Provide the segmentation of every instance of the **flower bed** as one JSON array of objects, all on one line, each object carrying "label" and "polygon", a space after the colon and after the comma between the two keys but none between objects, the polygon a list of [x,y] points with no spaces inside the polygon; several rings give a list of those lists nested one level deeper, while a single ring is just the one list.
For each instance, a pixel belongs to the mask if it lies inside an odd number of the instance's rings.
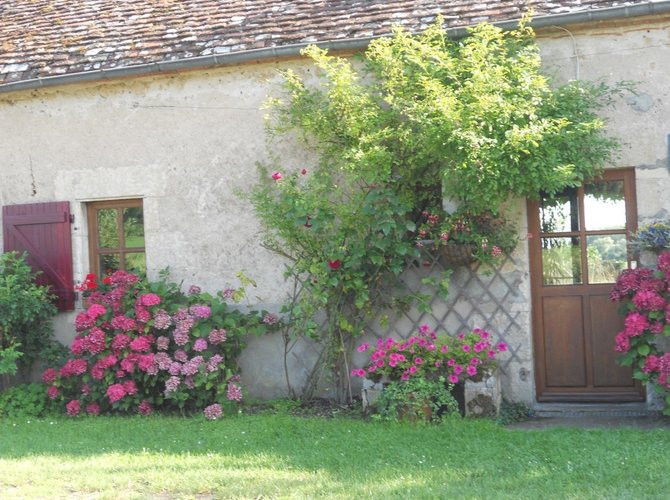
[{"label": "flower bed", "polygon": [[137,413],[148,415],[155,410],[190,412],[203,410],[206,417],[212,420],[222,415],[222,405],[238,403],[242,397],[236,360],[242,349],[241,336],[249,332],[263,333],[269,326],[263,319],[267,314],[253,311],[246,314],[230,309],[222,299],[200,291],[199,287],[191,287],[188,294],[183,294],[178,286],[165,280],[151,283],[124,271],[117,271],[99,283],[90,274],[78,290],[85,293],[86,309],[76,316],[75,325],[77,333],[70,347],[71,356],[61,368],[48,368],[43,374],[43,381],[49,385],[48,394],[51,399],[64,402],[67,415],[75,416],[83,412],[93,415],[104,413]]}]

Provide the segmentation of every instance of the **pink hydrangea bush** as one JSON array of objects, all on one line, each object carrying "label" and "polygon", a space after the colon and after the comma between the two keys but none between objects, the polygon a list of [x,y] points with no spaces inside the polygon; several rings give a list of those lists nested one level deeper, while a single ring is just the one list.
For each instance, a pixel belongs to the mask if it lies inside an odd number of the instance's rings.
[{"label": "pink hydrangea bush", "polygon": [[210,408],[206,415],[220,417],[221,404],[237,404],[243,397],[237,372],[237,359],[242,349],[241,336],[250,332],[260,334],[272,327],[262,320],[268,315],[265,311],[244,313],[229,308],[223,300],[191,287],[188,294],[183,294],[178,286],[164,280],[152,283],[124,271],[116,271],[99,284],[87,278],[91,284],[84,289],[86,309],[76,315],[75,326],[77,333],[70,347],[71,355],[61,368],[48,368],[43,374],[43,381],[48,385],[47,394],[50,399],[63,402],[68,415],[112,413],[137,413],[148,416],[155,410],[192,412]]},{"label": "pink hydrangea bush", "polygon": [[670,353],[663,352],[661,338],[670,336],[670,252],[664,252],[657,257],[657,270],[642,267],[624,270],[619,276],[610,295],[611,300],[622,303],[620,311],[625,315],[624,329],[616,335],[614,349],[620,353],[619,362],[623,365],[632,367],[634,379],[653,383],[661,393],[665,393],[666,405],[665,413],[670,415]]},{"label": "pink hydrangea bush", "polygon": [[501,342],[496,344],[489,333],[480,329],[454,336],[439,335],[427,325],[422,325],[418,333],[403,341],[399,341],[392,338],[379,339],[375,346],[364,344],[358,347],[358,352],[370,352],[367,367],[354,369],[350,375],[358,377],[365,377],[378,380],[384,377],[392,381],[405,381],[416,378],[435,379],[442,377],[452,385],[469,378],[476,379],[486,374],[494,366],[496,355],[507,350],[507,345]]}]

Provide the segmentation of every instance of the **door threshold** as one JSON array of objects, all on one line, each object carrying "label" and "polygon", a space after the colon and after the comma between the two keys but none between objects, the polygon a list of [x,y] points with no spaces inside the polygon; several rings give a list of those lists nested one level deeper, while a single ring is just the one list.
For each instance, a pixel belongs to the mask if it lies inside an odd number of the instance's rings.
[{"label": "door threshold", "polygon": [[660,410],[651,408],[646,402],[638,402],[634,403],[536,403],[532,406],[536,416],[541,418],[546,417],[595,417],[599,416],[606,417],[652,417],[661,415]]}]

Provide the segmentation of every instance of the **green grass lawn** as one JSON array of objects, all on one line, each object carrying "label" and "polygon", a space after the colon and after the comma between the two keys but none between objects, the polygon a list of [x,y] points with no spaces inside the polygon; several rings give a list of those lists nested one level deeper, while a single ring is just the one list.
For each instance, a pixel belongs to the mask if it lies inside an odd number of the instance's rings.
[{"label": "green grass lawn", "polygon": [[233,417],[217,421],[160,417],[140,418],[68,418],[0,420],[0,497],[89,498],[307,498],[311,497],[364,498],[668,498],[670,487],[670,433],[663,430],[608,429],[602,430],[557,429],[537,431],[508,430],[489,421],[453,420],[437,426],[415,426],[344,419],[303,418],[280,415],[256,415]]}]

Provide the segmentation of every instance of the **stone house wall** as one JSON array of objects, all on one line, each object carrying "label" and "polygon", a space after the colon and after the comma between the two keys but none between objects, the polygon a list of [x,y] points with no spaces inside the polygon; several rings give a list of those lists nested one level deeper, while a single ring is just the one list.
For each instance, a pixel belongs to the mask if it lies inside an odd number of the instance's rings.
[{"label": "stone house wall", "polygon": [[[285,61],[165,75],[0,94],[0,201],[1,205],[69,200],[76,219],[72,227],[75,282],[82,280],[88,269],[88,239],[84,206],[89,201],[141,197],[144,201],[147,267],[150,277],[169,266],[173,279],[212,291],[237,285],[233,274],[242,269],[259,283],[253,294],[266,309],[277,310],[285,294],[281,260],[260,247],[259,226],[248,203],[236,195],[256,182],[256,162],[270,162],[264,133],[262,103],[279,82],[276,69],[289,67],[308,75],[312,68],[304,61]],[[636,167],[638,211],[641,222],[666,217],[670,209],[667,135],[670,131],[670,76],[663,62],[670,60],[666,17],[618,23],[549,28],[538,33],[546,71],[560,80],[575,78],[609,81],[636,80],[637,95],[623,96],[607,114],[609,130],[624,143],[620,159],[613,167]],[[399,318],[391,332],[407,336],[416,322],[435,321],[451,331],[466,326],[484,326],[507,341],[511,348],[503,363],[503,391],[511,400],[534,402],[533,357],[530,320],[530,299],[525,202],[517,199],[510,204],[522,241],[512,257],[493,276],[474,275],[463,267],[453,276],[449,308],[437,303],[433,317]],[[242,359],[244,382],[255,396],[280,397],[285,391],[282,360],[277,354],[280,338],[251,339]],[[289,141],[275,145],[273,152],[286,168],[309,167],[310,157]],[[290,361],[297,385],[309,366],[315,348],[305,343],[291,352]],[[73,313],[61,314],[56,321],[58,338],[67,343],[73,336]],[[378,328],[376,335],[389,333]]]}]

